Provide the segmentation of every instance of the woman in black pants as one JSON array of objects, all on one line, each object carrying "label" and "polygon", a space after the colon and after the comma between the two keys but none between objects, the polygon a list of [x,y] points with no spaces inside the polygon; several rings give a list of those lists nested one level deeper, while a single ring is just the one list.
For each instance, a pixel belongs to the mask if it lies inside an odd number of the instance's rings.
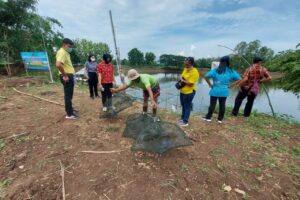
[{"label": "woman in black pants", "polygon": [[[220,59],[220,63],[218,67],[218,68],[211,70],[205,74],[205,79],[211,89],[209,95],[210,93],[210,104],[207,115],[201,119],[210,122],[216,105],[217,101],[219,101],[219,108],[218,123],[222,123],[224,116],[226,107],[225,106],[226,102],[226,98],[228,97],[230,92],[229,87],[230,89],[230,83],[233,81],[237,81],[241,79],[240,75],[234,70],[230,67],[229,56],[225,56]],[[209,79],[209,78],[213,79],[213,83],[212,85]]]},{"label": "woman in black pants", "polygon": [[91,98],[94,99],[94,97],[98,97],[98,83],[97,70],[97,66],[96,59],[94,55],[90,55],[88,58],[88,59],[84,66],[85,66],[86,75],[88,79],[88,80],[90,95]]},{"label": "woman in black pants", "polygon": [[108,108],[112,108],[112,94],[110,89],[114,87],[112,86],[116,83],[114,75],[114,71],[113,66],[111,62],[111,56],[108,54],[104,54],[103,56],[103,60],[100,62],[97,68],[98,74],[98,80],[100,84],[100,88],[102,95],[102,101],[103,111],[106,112]]}]

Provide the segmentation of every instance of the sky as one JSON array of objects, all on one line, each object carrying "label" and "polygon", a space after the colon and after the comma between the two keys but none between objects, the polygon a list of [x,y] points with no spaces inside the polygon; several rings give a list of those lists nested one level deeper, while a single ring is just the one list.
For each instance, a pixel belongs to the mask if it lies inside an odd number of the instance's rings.
[{"label": "sky", "polygon": [[295,49],[295,47],[300,41],[300,25],[299,21],[300,17],[300,0],[88,0],[62,0],[58,1],[48,0],[39,0],[38,11],[40,15],[56,18],[62,23],[63,27],[58,29],[64,36],[72,39],[79,38],[83,38],[97,42],[106,42],[114,53],[113,39],[109,17],[109,10],[112,10],[113,18],[116,31],[117,43],[120,49],[121,54],[121,58],[126,58],[128,52],[133,48],[137,48],[144,52],[154,52],[158,58],[162,54],[170,54],[188,56],[193,56],[197,58],[218,57],[232,53],[227,49],[218,47],[218,44],[227,46],[233,48],[241,41],[249,42],[257,39],[261,41],[263,45],[272,48],[276,52],[289,49]]}]

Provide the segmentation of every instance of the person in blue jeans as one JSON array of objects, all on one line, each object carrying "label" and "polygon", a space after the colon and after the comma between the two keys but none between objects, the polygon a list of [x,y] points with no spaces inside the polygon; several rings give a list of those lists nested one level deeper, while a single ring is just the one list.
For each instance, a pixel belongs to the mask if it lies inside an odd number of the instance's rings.
[{"label": "person in blue jeans", "polygon": [[194,58],[192,57],[187,57],[184,62],[185,66],[180,78],[180,80],[183,84],[184,85],[180,90],[180,100],[182,108],[182,113],[181,117],[178,122],[179,127],[180,126],[185,127],[189,125],[188,122],[190,115],[192,106],[192,102],[196,92],[197,84],[199,77],[199,73],[195,66]]},{"label": "person in blue jeans", "polygon": [[[219,107],[218,122],[221,123],[223,122],[226,107],[225,104],[226,104],[226,100],[230,93],[230,87],[237,83],[241,78],[239,74],[234,70],[231,68],[230,64],[230,60],[229,56],[225,56],[220,59],[220,63],[218,67],[207,72],[204,78],[208,84],[211,89],[209,93],[210,97],[210,105],[208,109],[208,112],[206,116],[202,118],[204,120],[210,122],[216,105],[217,101],[219,101]],[[213,85],[210,81],[211,78],[213,81]],[[233,81],[235,82],[231,84],[232,80]]]}]

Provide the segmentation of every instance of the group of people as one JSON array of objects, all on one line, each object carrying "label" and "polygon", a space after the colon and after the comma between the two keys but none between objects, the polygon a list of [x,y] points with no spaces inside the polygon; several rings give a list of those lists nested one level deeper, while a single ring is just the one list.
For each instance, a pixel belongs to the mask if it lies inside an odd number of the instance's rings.
[{"label": "group of people", "polygon": [[[262,67],[262,59],[255,57],[252,65],[247,69],[242,77],[234,70],[230,64],[230,60],[229,56],[225,56],[220,59],[219,66],[202,75],[211,89],[209,93],[210,97],[210,103],[207,114],[201,119],[210,122],[217,103],[219,102],[218,124],[223,122],[226,106],[226,100],[230,93],[230,88],[235,86],[239,89],[232,112],[232,116],[237,116],[243,100],[247,97],[247,102],[244,111],[244,116],[249,118],[255,98],[258,94],[260,84],[271,80],[272,79],[266,68]],[[123,82],[118,88],[114,75],[114,71],[110,54],[104,54],[100,63],[96,64],[96,58],[93,54],[89,56],[85,65],[86,75],[88,79],[90,94],[91,99],[98,97],[98,88],[101,92],[102,104],[103,113],[112,108],[112,98],[113,94],[127,89],[130,87],[137,87],[143,90],[143,96],[144,98],[142,114],[148,113],[148,102],[150,97],[152,108],[152,114],[156,117],[157,110],[158,98],[160,94],[160,88],[159,83],[154,76],[147,74],[140,74],[134,69],[130,69],[127,75],[129,82],[127,83]],[[192,107],[192,103],[196,93],[198,80],[201,76],[197,68],[193,57],[187,57],[184,62],[184,68],[181,74],[180,79],[176,86],[180,91],[180,101],[182,109],[181,117],[178,121],[178,125],[183,127],[188,126],[189,119]],[[74,87],[74,75],[75,71],[70,58],[70,53],[73,49],[74,44],[72,40],[65,38],[62,46],[57,53],[56,58],[56,65],[60,74],[60,79],[64,89],[64,97],[65,103],[66,119],[76,119],[77,115],[72,106],[72,102]]]}]

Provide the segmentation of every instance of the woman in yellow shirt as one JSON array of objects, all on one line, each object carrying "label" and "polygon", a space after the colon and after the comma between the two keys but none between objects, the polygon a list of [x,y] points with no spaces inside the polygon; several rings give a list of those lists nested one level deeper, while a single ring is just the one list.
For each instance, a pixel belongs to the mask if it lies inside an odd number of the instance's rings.
[{"label": "woman in yellow shirt", "polygon": [[191,110],[193,98],[194,98],[196,91],[197,84],[199,77],[199,73],[195,66],[194,58],[192,57],[187,57],[184,62],[185,66],[185,67],[181,75],[181,81],[184,85],[180,90],[180,100],[182,108],[182,112],[181,117],[178,122],[178,125],[184,127],[188,126],[188,122]]}]

